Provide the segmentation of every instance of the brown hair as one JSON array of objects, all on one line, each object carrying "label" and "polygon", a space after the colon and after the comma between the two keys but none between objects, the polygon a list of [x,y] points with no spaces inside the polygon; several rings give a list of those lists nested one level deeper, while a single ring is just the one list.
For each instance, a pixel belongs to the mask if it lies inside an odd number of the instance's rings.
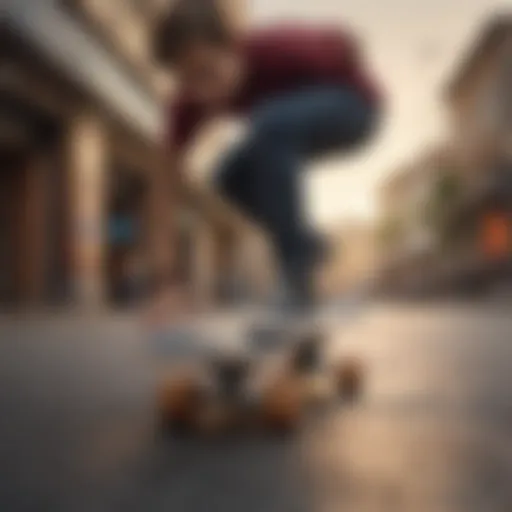
[{"label": "brown hair", "polygon": [[177,0],[166,15],[156,24],[153,39],[153,56],[157,62],[168,65],[172,65],[184,50],[192,43],[198,41],[203,41],[215,44],[231,44],[234,40],[234,35],[222,11],[221,7],[216,0]]}]

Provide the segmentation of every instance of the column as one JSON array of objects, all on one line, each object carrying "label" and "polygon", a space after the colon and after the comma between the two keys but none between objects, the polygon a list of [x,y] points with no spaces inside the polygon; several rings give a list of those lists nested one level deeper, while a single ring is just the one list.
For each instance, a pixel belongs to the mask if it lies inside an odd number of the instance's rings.
[{"label": "column", "polygon": [[173,257],[177,256],[178,234],[171,229],[172,223],[176,222],[176,198],[172,197],[169,176],[171,172],[163,157],[159,156],[152,161],[152,165],[148,172],[148,178],[147,195],[145,199],[146,208],[145,239],[147,244],[150,273],[158,285],[163,284],[167,281],[173,269]]},{"label": "column", "polygon": [[73,115],[69,125],[66,151],[67,161],[68,185],[69,233],[68,238],[70,265],[71,298],[75,303],[86,307],[97,307],[104,304],[106,287],[105,278],[105,256],[106,198],[107,154],[108,150],[106,130],[99,118],[89,111]]},{"label": "column", "polygon": [[40,302],[44,297],[46,281],[46,258],[47,254],[46,247],[47,236],[48,206],[47,202],[48,198],[48,179],[46,162],[43,154],[37,154],[29,157],[23,168],[18,171],[22,176],[22,188],[19,200],[20,215],[18,227],[19,252],[18,257],[20,296],[23,303],[30,304]]},{"label": "column", "polygon": [[194,231],[192,274],[192,284],[194,300],[199,307],[209,307],[212,302],[215,285],[215,240],[211,229],[206,220],[202,219],[198,219]]}]

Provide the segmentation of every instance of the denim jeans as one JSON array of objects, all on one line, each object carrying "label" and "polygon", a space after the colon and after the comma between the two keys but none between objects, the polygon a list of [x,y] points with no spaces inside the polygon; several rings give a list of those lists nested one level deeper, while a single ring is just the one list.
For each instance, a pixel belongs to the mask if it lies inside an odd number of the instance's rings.
[{"label": "denim jeans", "polygon": [[347,151],[362,143],[372,131],[376,116],[375,109],[355,91],[338,87],[316,86],[273,98],[259,105],[250,113],[248,136],[227,155],[216,175],[216,185],[221,194],[265,229],[271,237],[283,276],[296,301],[308,303],[312,300],[311,276],[321,252],[317,237],[310,227],[303,206],[300,171],[313,159],[333,153]]}]

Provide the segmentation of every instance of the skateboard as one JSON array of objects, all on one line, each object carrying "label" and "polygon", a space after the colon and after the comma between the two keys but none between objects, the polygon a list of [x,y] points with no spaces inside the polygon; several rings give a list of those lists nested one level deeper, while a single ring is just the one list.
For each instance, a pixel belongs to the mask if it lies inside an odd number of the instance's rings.
[{"label": "skateboard", "polygon": [[[361,363],[355,359],[338,361],[333,365],[323,365],[321,361],[327,334],[320,328],[283,329],[270,326],[254,326],[245,330],[235,348],[224,345],[218,341],[204,340],[193,351],[194,355],[185,358],[172,357],[159,372],[156,387],[156,409],[159,429],[164,433],[185,434],[212,434],[242,429],[257,429],[279,433],[287,433],[296,430],[308,409],[308,405],[318,400],[331,400],[338,397],[353,401],[362,393],[363,375]],[[194,345],[190,339],[182,343],[190,348]]]}]

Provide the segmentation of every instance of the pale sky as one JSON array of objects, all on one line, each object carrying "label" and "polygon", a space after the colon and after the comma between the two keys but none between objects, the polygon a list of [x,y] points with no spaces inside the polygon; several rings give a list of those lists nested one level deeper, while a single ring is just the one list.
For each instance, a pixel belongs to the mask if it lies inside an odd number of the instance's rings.
[{"label": "pale sky", "polygon": [[448,129],[440,99],[441,87],[446,83],[465,50],[473,42],[478,26],[499,8],[512,6],[512,0],[499,1],[493,0],[252,0],[250,7],[252,24],[294,19],[345,23],[360,31],[367,45],[368,57],[385,88],[389,101],[389,113],[380,138],[357,159],[337,159],[323,164],[310,173],[307,190],[312,215],[320,224],[331,224],[353,216],[371,217],[375,210],[374,193],[379,182],[391,171],[437,141],[442,141]]}]

